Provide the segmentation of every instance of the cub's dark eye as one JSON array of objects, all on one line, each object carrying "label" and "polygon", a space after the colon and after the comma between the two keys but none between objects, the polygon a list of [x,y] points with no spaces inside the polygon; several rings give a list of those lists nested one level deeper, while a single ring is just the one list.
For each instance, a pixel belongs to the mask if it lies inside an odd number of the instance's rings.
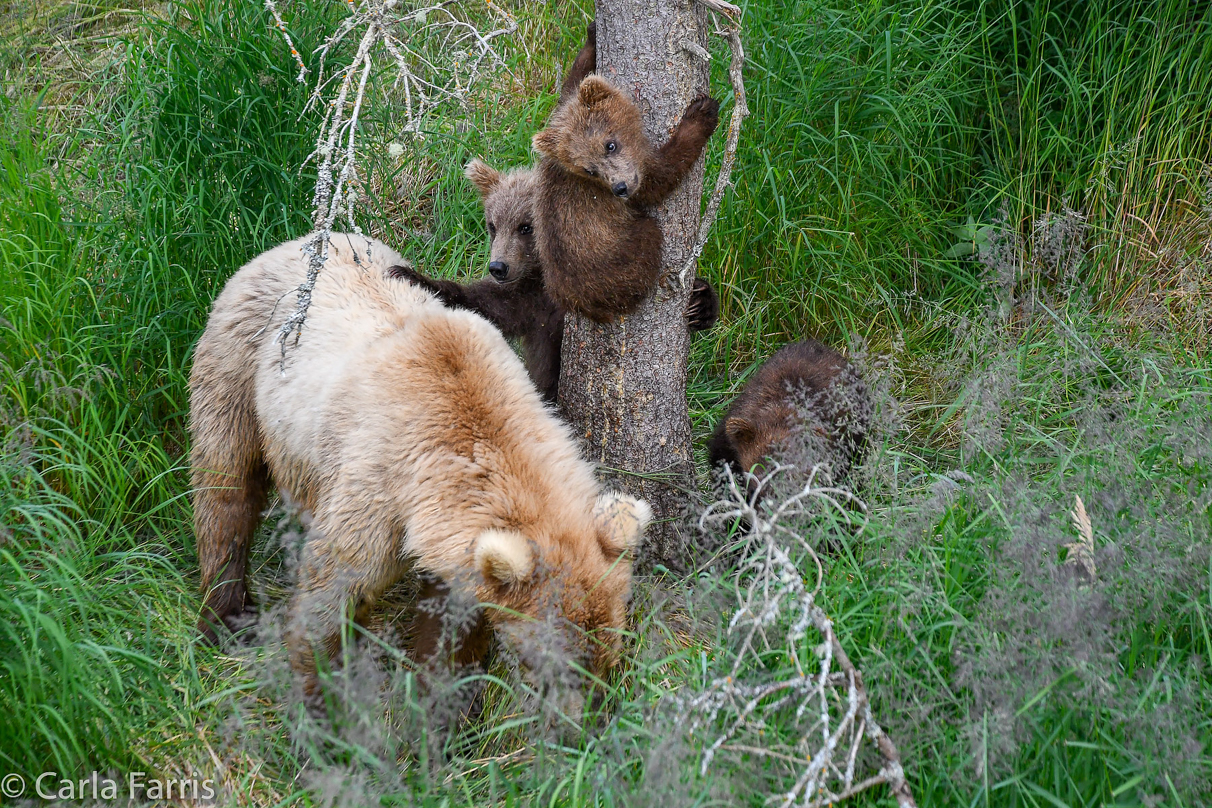
[{"label": "cub's dark eye", "polygon": [[532,233],[532,225],[527,223],[519,226],[518,229],[518,233],[522,235],[528,235]]},{"label": "cub's dark eye", "polygon": [[606,142],[606,153],[614,153],[617,149],[617,143],[613,140]]},{"label": "cub's dark eye", "polygon": [[596,177],[599,175],[597,171],[591,168],[585,169],[587,174],[592,177]]},{"label": "cub's dark eye", "polygon": [[494,224],[488,223],[488,229],[491,236],[495,236],[496,232],[496,228]]}]

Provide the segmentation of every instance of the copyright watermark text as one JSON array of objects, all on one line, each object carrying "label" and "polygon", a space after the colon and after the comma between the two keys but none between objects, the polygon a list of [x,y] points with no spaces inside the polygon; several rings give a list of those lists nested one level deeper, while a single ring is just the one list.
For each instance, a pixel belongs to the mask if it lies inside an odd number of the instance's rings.
[{"label": "copyright watermark text", "polygon": [[214,780],[194,776],[182,778],[168,778],[143,772],[129,772],[123,777],[104,776],[96,771],[84,778],[65,777],[56,772],[44,772],[37,775],[24,776],[16,773],[5,774],[0,779],[0,796],[10,799],[35,798],[50,802],[57,801],[105,800],[210,801],[216,797]]}]

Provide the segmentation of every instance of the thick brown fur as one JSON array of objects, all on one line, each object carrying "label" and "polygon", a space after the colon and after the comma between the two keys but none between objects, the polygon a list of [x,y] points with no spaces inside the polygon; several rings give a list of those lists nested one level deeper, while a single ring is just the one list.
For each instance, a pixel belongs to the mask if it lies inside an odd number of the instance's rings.
[{"label": "thick brown fur", "polygon": [[[464,172],[481,194],[490,242],[490,277],[465,285],[429,277],[408,266],[391,267],[390,274],[427,288],[447,305],[473,310],[497,326],[506,337],[519,339],[528,373],[546,401],[557,401],[561,348],[565,310],[547,294],[534,233],[535,170],[515,169],[503,173],[474,158]],[[709,282],[695,278],[687,308],[688,328],[692,333],[710,329],[718,319],[718,296]],[[596,69],[596,25],[588,25],[587,38],[562,85],[559,105],[574,97],[582,81]]]},{"label": "thick brown fur", "polygon": [[[275,335],[291,307],[279,304],[307,273],[302,239],[270,250],[239,270],[220,294],[196,350],[190,383],[195,526],[205,604],[199,628],[208,636],[247,606],[244,568],[269,481],[312,515],[286,631],[291,659],[310,697],[319,691],[313,648],[330,652],[339,641],[341,620],[350,606],[360,617],[411,565],[453,586],[472,586],[477,600],[494,605],[482,618],[494,629],[548,616],[549,609],[593,638],[579,642],[591,670],[605,670],[618,654],[631,578],[631,556],[651,513],[646,503],[601,490],[566,426],[546,407],[498,330],[473,313],[446,308],[426,290],[387,278],[387,268],[403,261],[390,247],[358,237],[334,234],[300,340],[287,348],[285,366]],[[476,657],[483,626],[470,631]],[[421,637],[418,648],[436,645]]]},{"label": "thick brown fur", "polygon": [[465,172],[481,193],[490,240],[490,277],[465,285],[446,280],[433,279],[407,266],[392,267],[389,271],[392,277],[405,279],[432,292],[445,304],[476,312],[498,327],[506,337],[520,340],[525,365],[533,382],[547,401],[554,402],[557,398],[564,311],[546,294],[533,233],[533,170],[518,169],[502,174],[478,160],[471,160]]},{"label": "thick brown fur", "polygon": [[[434,293],[445,305],[473,310],[497,326],[506,337],[520,339],[525,366],[533,382],[547,401],[556,402],[560,370],[560,357],[565,310],[547,295],[533,232],[534,170],[517,168],[503,174],[475,159],[467,165],[466,175],[480,191],[490,240],[490,277],[466,285],[428,277],[409,266],[391,267],[390,276],[407,280]],[[718,318],[718,296],[709,282],[695,278],[687,308],[688,328],[692,333],[712,328]]]},{"label": "thick brown fur", "polygon": [[[792,450],[790,444],[806,431],[820,440],[820,447],[809,460],[828,464],[829,477],[837,479],[846,474],[865,442],[870,410],[866,390],[853,367],[841,354],[814,339],[786,345],[774,354],[758,371],[732,403],[718,423],[708,444],[711,466],[726,462],[738,476],[770,458],[787,461],[786,454],[801,455],[805,452]],[[793,460],[804,463],[804,458],[796,456]]]},{"label": "thick brown fur", "polygon": [[662,257],[662,231],[648,209],[660,203],[674,191],[697,160],[718,123],[718,102],[703,95],[691,102],[667,143],[657,150],[643,132],[640,109],[624,93],[599,76],[590,75],[556,107],[545,129],[534,136],[533,145],[542,158],[538,169],[535,229],[547,292],[560,305],[602,323],[632,312],[652,293],[659,279]]}]

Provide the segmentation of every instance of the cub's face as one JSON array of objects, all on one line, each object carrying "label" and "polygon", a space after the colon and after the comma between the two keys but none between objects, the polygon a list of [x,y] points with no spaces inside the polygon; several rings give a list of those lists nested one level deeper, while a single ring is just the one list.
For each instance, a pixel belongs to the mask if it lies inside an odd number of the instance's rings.
[{"label": "cub's face", "polygon": [[771,470],[776,461],[797,467],[785,479],[806,480],[814,467],[821,463],[819,480],[835,480],[848,471],[857,441],[861,442],[864,433],[861,424],[851,427],[849,436],[839,425],[849,417],[846,411],[820,394],[814,394],[799,388],[763,410],[755,417],[729,416],[723,427],[742,469],[752,471],[759,477]]},{"label": "cub's face", "polygon": [[632,560],[652,513],[646,502],[610,492],[599,497],[586,535],[549,537],[537,542],[513,531],[488,531],[478,539],[475,559],[488,591],[488,601],[497,605],[488,612],[497,630],[517,652],[524,665],[534,671],[541,666],[540,658],[558,656],[596,676],[605,675],[616,663],[621,651],[632,578]]},{"label": "cub's face", "polygon": [[725,425],[725,430],[743,470],[753,470],[760,473],[760,469],[753,469],[757,465],[767,463],[775,448],[782,445],[791,437],[793,429],[792,412],[791,407],[779,407],[776,412],[763,413],[764,418],[750,419],[730,415]]},{"label": "cub's face", "polygon": [[555,112],[547,128],[534,136],[533,145],[539,153],[557,161],[568,171],[602,187],[615,196],[624,199],[635,194],[643,181],[642,171],[649,143],[643,133],[640,112],[633,102],[602,78],[590,75],[581,84],[576,98],[570,100]]},{"label": "cub's face", "polygon": [[480,192],[490,241],[489,274],[500,283],[513,283],[529,277],[537,277],[541,270],[533,230],[533,188],[534,172],[528,169],[516,170],[503,174],[474,158],[467,166],[465,173]]}]

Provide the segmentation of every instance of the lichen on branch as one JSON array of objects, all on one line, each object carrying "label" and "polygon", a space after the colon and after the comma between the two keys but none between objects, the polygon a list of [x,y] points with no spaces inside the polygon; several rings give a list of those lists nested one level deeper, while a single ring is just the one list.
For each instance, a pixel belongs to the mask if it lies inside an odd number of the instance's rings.
[{"label": "lichen on branch", "polygon": [[[297,288],[297,306],[278,331],[284,368],[287,344],[299,340],[317,279],[326,261],[333,229],[342,218],[352,233],[361,234],[354,217],[360,184],[358,169],[358,132],[370,79],[380,66],[395,75],[391,87],[404,95],[405,134],[423,138],[423,123],[432,112],[448,102],[462,105],[490,67],[504,66],[494,41],[517,30],[517,21],[507,10],[488,1],[485,6],[490,29],[467,12],[464,3],[449,0],[409,9],[399,0],[347,0],[348,14],[312,55],[313,66],[309,68],[293,43],[275,0],[266,0],[266,5],[299,69],[297,80],[302,84],[310,73],[316,76],[306,110],[324,110],[311,160],[316,162],[317,178],[313,201],[313,231],[304,250],[308,259],[307,274]],[[348,43],[357,40],[350,56]]]}]

